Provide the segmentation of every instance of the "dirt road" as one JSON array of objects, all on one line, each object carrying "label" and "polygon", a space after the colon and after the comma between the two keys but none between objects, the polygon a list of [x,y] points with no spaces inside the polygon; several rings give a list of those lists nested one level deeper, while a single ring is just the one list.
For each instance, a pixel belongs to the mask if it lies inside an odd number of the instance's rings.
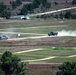
[{"label": "dirt road", "polygon": [[58,56],[51,56],[49,57],[40,59],[30,60],[23,60],[23,62],[27,62],[25,61],[30,62],[41,61],[52,59],[56,58]]},{"label": "dirt road", "polygon": [[15,52],[14,53],[14,54],[18,54],[27,52],[38,51],[43,49],[41,48],[37,49],[32,49],[23,51]]},{"label": "dirt road", "polygon": [[47,12],[35,14],[30,15],[32,16],[34,16],[41,15],[50,14],[63,11],[74,9],[76,9],[76,7],[68,7],[70,8],[65,8],[57,10]]}]

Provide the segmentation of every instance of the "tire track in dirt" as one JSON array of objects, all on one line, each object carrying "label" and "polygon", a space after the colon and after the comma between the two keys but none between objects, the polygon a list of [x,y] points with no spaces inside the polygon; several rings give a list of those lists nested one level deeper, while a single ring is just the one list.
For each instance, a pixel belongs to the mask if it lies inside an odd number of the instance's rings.
[{"label": "tire track in dirt", "polygon": [[[20,40],[31,39],[42,38],[46,38],[50,36],[47,35],[45,36],[39,36],[35,37],[37,36],[33,37],[29,37],[19,38],[7,39],[9,41],[17,40],[15,41]],[[54,36],[53,35],[53,37],[54,37]]]},{"label": "tire track in dirt", "polygon": [[37,49],[33,49],[22,51],[12,53],[14,54],[19,54],[28,52],[37,51],[44,50],[41,48]]},{"label": "tire track in dirt", "polygon": [[[29,62],[42,61],[52,59],[59,57],[61,56],[50,56],[50,57],[38,59],[32,60],[24,60],[21,62]],[[39,51],[44,49],[42,48],[38,48],[40,49],[32,49],[24,51],[15,52],[12,54],[18,54],[30,52],[35,51]],[[76,57],[76,55],[69,55],[71,56],[66,56],[66,58],[69,58]],[[2,54],[1,52],[0,54]]]},{"label": "tire track in dirt", "polygon": [[[41,61],[53,59],[61,56],[51,56],[49,57],[40,59],[30,60],[24,60],[21,62],[27,62],[25,61],[30,62]],[[69,55],[71,56],[66,56],[66,58],[71,58],[76,57],[76,55]]]},{"label": "tire track in dirt", "polygon": [[68,56],[68,58],[76,57],[76,55],[70,55],[72,56]]},{"label": "tire track in dirt", "polygon": [[35,14],[31,14],[31,16],[35,16],[42,15],[55,13],[64,11],[74,9],[76,9],[76,7],[71,7],[67,8],[64,8],[52,11],[40,13]]},{"label": "tire track in dirt", "polygon": [[30,62],[41,61],[52,59],[56,58],[58,56],[51,56],[49,57],[40,59],[30,60],[24,60],[21,62],[27,62],[25,61]]}]

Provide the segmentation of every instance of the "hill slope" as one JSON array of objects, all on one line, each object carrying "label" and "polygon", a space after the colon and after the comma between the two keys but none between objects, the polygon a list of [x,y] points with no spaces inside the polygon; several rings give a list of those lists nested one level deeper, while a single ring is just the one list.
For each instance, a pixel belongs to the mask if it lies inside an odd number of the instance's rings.
[{"label": "hill slope", "polygon": [[[37,6],[35,9],[31,9],[34,10],[33,13],[39,13],[49,11],[55,10],[63,8],[75,6],[76,5],[72,5],[72,1],[74,0],[47,0],[47,3],[48,1],[51,5],[47,10],[47,7],[46,9],[44,5],[42,7],[42,3],[37,9]],[[13,9],[12,4],[13,1],[16,2],[18,0],[4,0],[0,0],[0,2],[4,2],[3,3],[8,6],[9,10],[10,11],[12,15],[16,15],[20,13],[24,5],[28,4],[33,2],[33,0],[20,0],[23,2],[21,4],[17,6]],[[72,13],[76,14],[75,12],[76,12],[74,9],[72,12]],[[48,4],[46,5],[48,8]],[[46,3],[43,3],[43,5],[44,4]],[[15,6],[14,4],[13,6]],[[25,8],[24,10],[26,10]],[[30,7],[29,6],[29,8],[30,8]]]}]

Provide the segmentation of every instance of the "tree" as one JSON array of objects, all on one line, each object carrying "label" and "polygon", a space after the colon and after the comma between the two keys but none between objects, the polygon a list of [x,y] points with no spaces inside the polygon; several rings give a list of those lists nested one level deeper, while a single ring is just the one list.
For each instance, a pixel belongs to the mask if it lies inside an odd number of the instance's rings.
[{"label": "tree", "polygon": [[61,12],[59,16],[60,16],[60,19],[63,19],[64,18],[64,14]]},{"label": "tree", "polygon": [[9,18],[11,14],[10,11],[9,12],[7,6],[2,3],[0,3],[0,17],[2,17]]},{"label": "tree", "polygon": [[22,4],[22,1],[20,0],[16,0],[16,5],[18,6]]},{"label": "tree", "polygon": [[3,17],[3,15],[2,15],[6,10],[7,9],[6,5],[5,5],[2,3],[0,3],[0,16]]},{"label": "tree", "polygon": [[54,2],[55,5],[58,5],[58,2]]},{"label": "tree", "polygon": [[70,11],[67,11],[64,16],[66,19],[70,19],[72,14],[71,13]]},{"label": "tree", "polygon": [[73,13],[71,17],[73,18],[71,19],[76,19],[76,15],[74,14]]},{"label": "tree", "polygon": [[7,9],[6,5],[5,5],[2,3],[0,3],[0,13],[1,13],[6,9]]},{"label": "tree", "polygon": [[21,5],[22,4],[22,0],[18,0],[14,1],[10,1],[10,5],[11,4],[13,9],[17,8],[16,7]]},{"label": "tree", "polygon": [[16,75],[25,75],[25,71],[26,73],[28,69],[26,66],[28,66],[24,63],[22,62],[18,64],[16,68]]},{"label": "tree", "polygon": [[43,6],[45,6],[47,2],[47,0],[42,0],[40,1]]},{"label": "tree", "polygon": [[76,75],[76,62],[66,62],[62,64],[59,68],[60,71],[56,73],[58,74],[55,75]]},{"label": "tree", "polygon": [[1,68],[3,72],[4,70],[4,74],[7,75],[11,75],[12,71],[11,68],[12,70],[12,59],[11,61],[12,56],[11,52],[6,52],[2,55],[1,62]]},{"label": "tree", "polygon": [[73,0],[72,3],[73,5],[76,4],[76,0]]},{"label": "tree", "polygon": [[50,5],[50,3],[46,0],[33,0],[33,4],[34,8],[37,8],[41,5],[45,7],[45,6],[49,7]]},{"label": "tree", "polygon": [[15,55],[14,56],[11,52],[7,51],[2,55],[2,56],[0,60],[0,67],[1,71],[5,74],[3,75],[13,75],[11,74],[18,75],[25,75],[27,70],[26,65],[26,63],[22,62],[21,63],[21,59]]},{"label": "tree", "polygon": [[4,18],[9,19],[11,15],[11,12],[10,12],[6,10],[2,12],[1,17],[6,17]]},{"label": "tree", "polygon": [[11,1],[13,2],[10,2],[12,6],[12,9],[15,9],[17,6],[15,1]]},{"label": "tree", "polygon": [[51,7],[51,3],[47,2],[45,5],[45,8],[48,9]]},{"label": "tree", "polygon": [[26,9],[26,5],[25,4],[21,10],[20,14],[22,15],[26,15],[28,12],[27,7]]},{"label": "tree", "polygon": [[28,14],[30,11],[30,14],[33,10],[33,5],[31,4],[26,4],[25,7],[28,11]]},{"label": "tree", "polygon": [[39,7],[41,3],[40,4],[40,0],[33,0],[33,4],[32,2],[34,9]]},{"label": "tree", "polygon": [[34,4],[27,4],[23,6],[20,13],[19,14],[25,15],[29,13],[32,13],[34,8],[33,5]]}]

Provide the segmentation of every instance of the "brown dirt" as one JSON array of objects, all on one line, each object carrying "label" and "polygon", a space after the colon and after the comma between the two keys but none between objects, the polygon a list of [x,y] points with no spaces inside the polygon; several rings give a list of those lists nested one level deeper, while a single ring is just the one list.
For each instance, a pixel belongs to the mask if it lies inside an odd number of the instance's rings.
[{"label": "brown dirt", "polygon": [[42,48],[48,46],[49,46],[53,47],[51,46],[55,47],[53,46],[61,47],[76,47],[76,38],[74,37],[49,37],[45,38],[34,39],[32,40],[30,39],[26,40],[28,39],[24,40],[1,40],[0,43],[0,52],[3,52],[5,50],[9,50],[13,52],[16,51],[22,51],[31,49]]},{"label": "brown dirt", "polygon": [[29,69],[28,75],[55,75],[58,70],[58,68],[60,64],[30,64],[28,65]]}]

